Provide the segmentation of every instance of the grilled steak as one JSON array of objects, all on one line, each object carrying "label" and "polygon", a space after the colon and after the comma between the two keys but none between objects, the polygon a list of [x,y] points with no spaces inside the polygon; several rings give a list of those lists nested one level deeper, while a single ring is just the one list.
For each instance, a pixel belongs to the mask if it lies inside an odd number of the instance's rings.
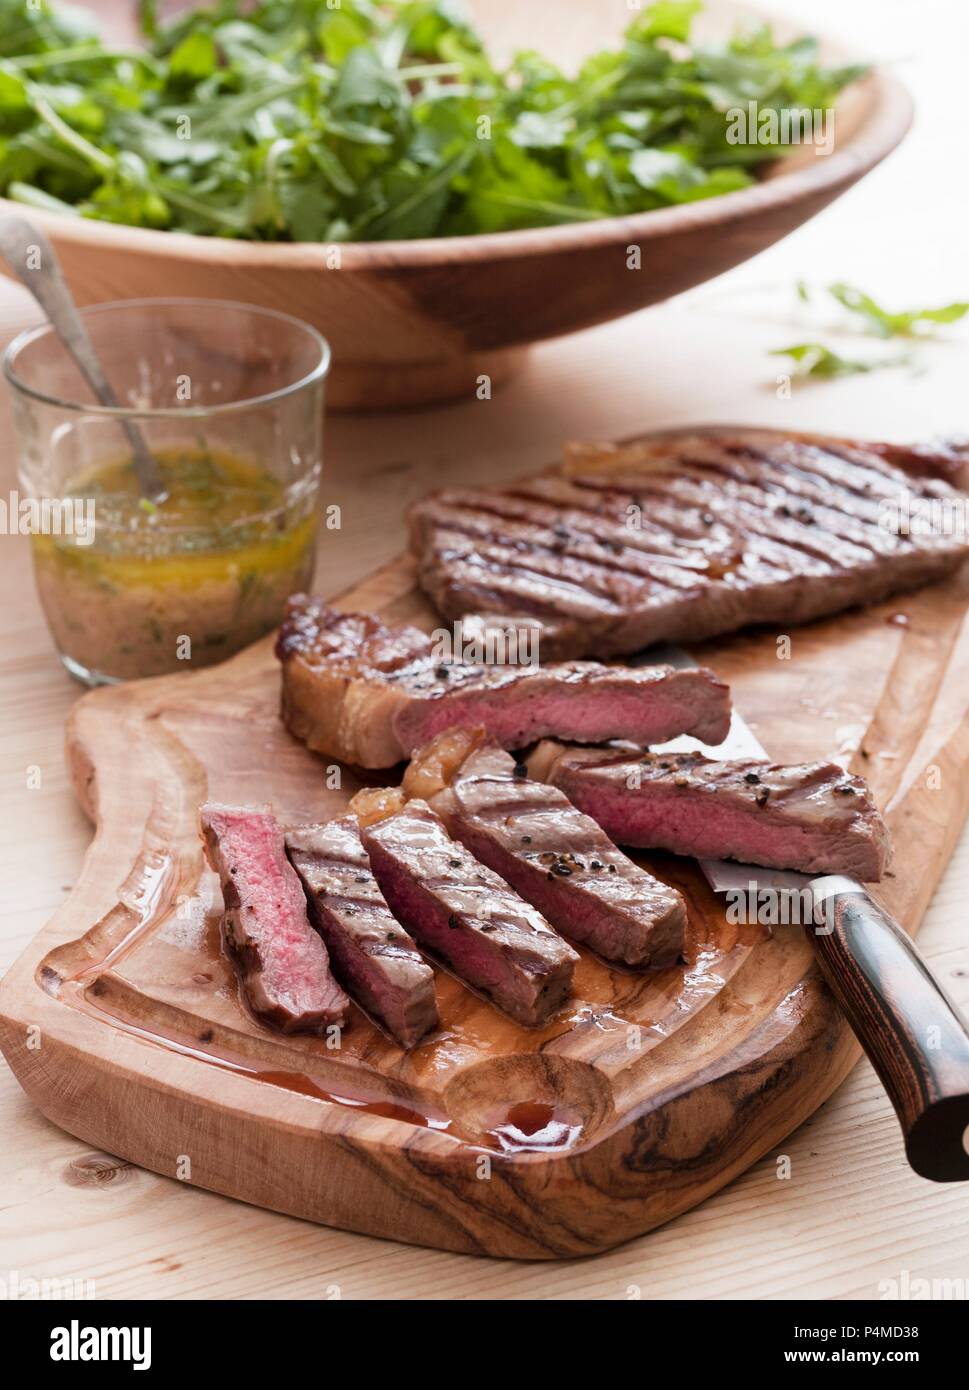
[{"label": "grilled steak", "polygon": [[348,816],[330,823],[288,831],[285,838],[288,856],[300,877],[309,900],[311,918],[329,950],[335,973],[351,995],[407,1049],[439,1024],[432,971],[393,917],[373,876],[355,816]]},{"label": "grilled steak", "polygon": [[881,879],[891,851],[888,830],[863,781],[829,762],[786,766],[749,760],[715,761],[698,754],[632,754],[627,751],[582,749],[546,741],[533,752],[528,764],[531,775],[561,788],[573,803],[595,819],[611,838],[628,845],[662,849],[697,858],[723,859],[814,874],[846,874],[866,882]]},{"label": "grilled steak", "polygon": [[619,655],[662,641],[699,640],[755,623],[802,623],[936,580],[955,570],[969,554],[964,525],[955,536],[937,524],[898,535],[898,504],[927,518],[929,507],[959,509],[966,499],[932,470],[946,472],[946,460],[924,451],[740,429],[709,433],[684,433],[629,446],[575,449],[563,471],[526,480],[501,490],[448,489],[420,501],[409,514],[421,585],[446,619],[476,615],[477,630],[539,625],[544,658]]},{"label": "grilled steak", "polygon": [[570,993],[576,953],[555,933],[539,913],[448,835],[443,824],[424,802],[416,799],[395,815],[364,828],[361,834],[376,878],[392,910],[413,936],[450,966],[466,982],[484,994],[519,1023],[529,1026],[541,1025]]},{"label": "grilled steak", "polygon": [[490,745],[470,753],[448,786],[431,798],[430,805],[443,819],[450,833],[543,913],[547,920],[574,943],[586,946],[608,960],[632,966],[661,968],[672,964],[681,952],[686,916],[682,897],[620,853],[593,819],[577,810],[559,788],[532,781],[509,754]]},{"label": "grilled steak", "polygon": [[282,832],[269,807],[242,808],[209,803],[200,808],[201,827],[207,860],[220,878],[225,910],[223,933],[226,946],[238,964],[246,997],[256,1015],[284,1032],[323,1032],[329,1024],[343,1025],[349,1001],[331,975],[326,945],[308,921],[304,896],[297,875],[286,859]]},{"label": "grilled steak", "polygon": [[714,745],[725,736],[729,723],[729,690],[709,671],[699,668],[679,670],[664,666],[627,669],[578,662],[539,667],[441,661],[432,639],[414,628],[390,629],[371,615],[344,615],[305,595],[291,599],[276,648],[283,665],[282,716],[289,730],[315,750],[367,768],[390,767],[448,727],[480,725],[503,747],[521,747],[550,735],[587,743],[622,737],[641,744],[662,742],[685,732]]}]

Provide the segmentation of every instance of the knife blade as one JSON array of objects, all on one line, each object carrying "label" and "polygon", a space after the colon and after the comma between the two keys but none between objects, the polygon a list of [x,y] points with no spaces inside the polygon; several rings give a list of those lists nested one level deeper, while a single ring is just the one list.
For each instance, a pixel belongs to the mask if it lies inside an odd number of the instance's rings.
[{"label": "knife blade", "polygon": [[[723,861],[701,860],[699,866],[715,893],[809,894],[812,910],[803,924],[821,971],[880,1078],[898,1116],[910,1165],[920,1175],[935,1181],[969,1180],[969,1028],[904,929],[857,881],[842,875],[815,876]],[[714,758],[771,761],[756,735],[735,708],[727,738],[715,748],[685,736],[653,748],[653,752],[699,752]],[[635,664],[663,662],[681,667],[698,664],[679,648],[653,649]]]}]

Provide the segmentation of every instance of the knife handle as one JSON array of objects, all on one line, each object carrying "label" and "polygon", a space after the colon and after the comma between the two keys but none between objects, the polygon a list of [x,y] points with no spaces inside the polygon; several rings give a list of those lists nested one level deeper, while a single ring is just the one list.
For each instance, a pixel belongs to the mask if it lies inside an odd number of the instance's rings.
[{"label": "knife handle", "polygon": [[853,881],[819,879],[811,886],[823,903],[824,925],[808,927],[822,972],[880,1078],[898,1116],[904,1136],[909,1163],[920,1176],[939,1182],[969,1180],[969,1029],[904,930]]}]

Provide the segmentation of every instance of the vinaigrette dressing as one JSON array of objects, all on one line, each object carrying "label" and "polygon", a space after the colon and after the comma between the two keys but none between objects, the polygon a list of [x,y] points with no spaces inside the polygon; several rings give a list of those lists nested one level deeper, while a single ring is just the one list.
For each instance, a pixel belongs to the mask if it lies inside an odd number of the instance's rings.
[{"label": "vinaigrette dressing", "polygon": [[316,533],[315,478],[289,487],[257,464],[232,454],[201,448],[157,449],[156,458],[169,496],[157,506],[140,497],[133,461],[124,458],[100,465],[74,481],[68,495],[95,500],[94,542],[82,546],[73,535],[34,535],[32,539],[39,592],[55,638],[64,656],[103,678],[126,679],[214,664],[249,644],[279,624],[287,596],[309,586],[312,576]]}]

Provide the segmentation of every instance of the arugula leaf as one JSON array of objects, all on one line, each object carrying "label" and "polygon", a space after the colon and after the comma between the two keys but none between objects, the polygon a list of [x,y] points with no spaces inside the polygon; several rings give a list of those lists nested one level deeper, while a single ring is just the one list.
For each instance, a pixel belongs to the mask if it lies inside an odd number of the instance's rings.
[{"label": "arugula leaf", "polygon": [[215,70],[218,61],[216,46],[211,34],[201,30],[197,30],[189,35],[179,43],[169,57],[168,70],[169,78],[174,82],[184,81],[197,82],[211,75]]},{"label": "arugula leaf", "polygon": [[432,172],[404,162],[391,171],[384,185],[390,203],[386,210],[367,227],[368,235],[377,239],[398,239],[430,236],[438,224],[449,196],[451,181],[470,160],[472,152],[465,149]]},{"label": "arugula leaf", "polygon": [[958,301],[938,308],[919,309],[892,313],[882,308],[866,293],[843,282],[828,286],[829,293],[847,309],[862,316],[871,330],[879,337],[912,336],[920,324],[947,325],[962,319],[969,311],[969,302]]},{"label": "arugula leaf", "polygon": [[701,0],[660,0],[648,8],[641,18],[630,26],[630,36],[640,42],[663,37],[684,42],[688,40],[693,20],[703,7]]},{"label": "arugula leaf", "polygon": [[402,96],[399,84],[371,48],[359,46],[349,52],[342,66],[338,80],[331,96],[332,109],[338,113],[357,107],[375,106],[385,108],[392,108],[400,103]]},{"label": "arugula leaf", "polygon": [[326,241],[333,218],[335,200],[326,188],[295,180],[283,182],[278,191],[278,202],[284,225],[290,228],[295,239],[301,241]]},{"label": "arugula leaf", "polygon": [[691,183],[703,182],[703,171],[679,153],[663,150],[643,149],[635,152],[629,160],[629,169],[638,184],[645,189],[656,189],[662,186],[687,186]]},{"label": "arugula leaf", "polygon": [[566,145],[569,135],[574,127],[574,122],[571,118],[538,111],[524,111],[519,114],[509,132],[509,138],[516,144],[523,148],[544,149],[557,149]]},{"label": "arugula leaf", "polygon": [[910,359],[905,356],[888,359],[877,359],[861,360],[844,358],[824,345],[816,342],[812,342],[771,350],[770,356],[787,356],[793,359],[795,366],[792,375],[798,378],[832,379],[852,375],[865,373],[882,368],[906,365]]}]

